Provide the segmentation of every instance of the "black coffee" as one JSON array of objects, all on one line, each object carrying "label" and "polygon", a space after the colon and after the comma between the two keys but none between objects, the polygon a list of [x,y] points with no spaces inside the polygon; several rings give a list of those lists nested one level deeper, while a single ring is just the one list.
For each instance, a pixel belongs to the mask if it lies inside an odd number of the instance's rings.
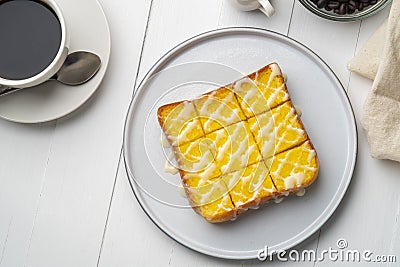
[{"label": "black coffee", "polygon": [[50,7],[40,1],[24,0],[16,0],[0,1],[0,77],[12,80],[19,80],[32,77],[43,71],[54,59],[60,48],[62,35],[61,29],[61,25],[56,15]]}]

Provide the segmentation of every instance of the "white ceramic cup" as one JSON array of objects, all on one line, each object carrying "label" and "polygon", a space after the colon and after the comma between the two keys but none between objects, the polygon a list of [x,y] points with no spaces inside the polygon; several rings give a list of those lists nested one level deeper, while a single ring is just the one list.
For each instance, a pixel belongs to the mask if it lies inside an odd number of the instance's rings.
[{"label": "white ceramic cup", "polygon": [[[60,23],[61,27],[61,41],[58,52],[53,60],[43,71],[36,75],[22,80],[13,80],[7,79],[0,77],[0,87],[23,88],[31,87],[42,83],[50,79],[60,69],[64,62],[68,54],[69,46],[69,37],[64,17],[60,9],[54,0],[38,0],[44,3],[52,9],[56,15]],[[0,0],[0,3],[4,1]]]},{"label": "white ceramic cup", "polygon": [[269,17],[273,15],[275,11],[269,0],[229,0],[230,3],[235,7],[240,10],[245,11],[249,11],[258,9],[263,12],[263,13]]}]

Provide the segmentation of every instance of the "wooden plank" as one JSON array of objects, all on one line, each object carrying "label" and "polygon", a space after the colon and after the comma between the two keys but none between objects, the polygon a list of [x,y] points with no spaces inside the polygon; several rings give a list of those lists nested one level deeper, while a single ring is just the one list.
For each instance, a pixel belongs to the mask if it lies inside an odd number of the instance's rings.
[{"label": "wooden plank", "polygon": [[[129,186],[123,165],[121,164],[119,170],[114,197],[112,202],[109,220],[107,227],[103,249],[100,260],[100,266],[129,266],[133,264],[139,266],[232,266],[248,266],[259,265],[259,261],[226,261],[206,256],[190,250],[170,239],[157,228],[146,216],[135,199]],[[272,18],[267,18],[258,11],[250,12],[239,12],[231,7],[225,0],[221,1],[210,0],[191,2],[189,6],[185,0],[175,0],[171,1],[153,0],[150,21],[146,37],[139,78],[140,80],[154,62],[167,51],[178,43],[196,34],[217,28],[232,26],[253,26],[266,28],[287,34],[293,1],[275,1],[277,8],[277,14]],[[317,245],[317,234],[313,238],[301,245],[298,249],[315,249]],[[313,263],[299,264],[303,266],[312,266]],[[272,262],[271,266],[279,265],[279,262]]]},{"label": "wooden plank", "polygon": [[145,74],[157,60],[173,47],[189,38],[198,34],[218,28],[240,26],[267,28],[271,30],[286,34],[289,25],[293,0],[287,1],[277,1],[273,4],[278,12],[270,19],[257,10],[249,12],[238,11],[225,0],[213,0],[193,1],[189,4],[184,0],[162,1],[154,0],[149,26],[149,30],[147,34],[146,43],[143,54],[143,63],[140,69],[139,76],[141,81]]},{"label": "wooden plank", "polygon": [[[116,187],[112,204],[109,222],[107,228],[99,266],[189,266],[256,266],[267,263],[256,260],[246,261],[236,261],[219,259],[206,256],[191,250],[179,244],[160,231],[146,215],[135,198],[130,187],[126,173],[122,161],[121,161],[117,178]],[[316,249],[318,233],[311,238],[295,248],[293,248],[299,251]],[[313,266],[313,263],[307,262],[292,262],[292,266]],[[280,262],[275,259],[273,262],[267,262],[268,266],[283,266],[284,262]]]},{"label": "wooden plank", "polygon": [[[148,14],[149,1],[136,1],[134,6],[127,0],[118,2],[118,9],[113,2],[101,1],[108,18],[112,35],[112,53],[108,71],[99,91],[85,106],[68,118],[58,120],[52,141],[47,164],[41,163],[41,166],[46,166],[40,185],[42,189],[38,193],[39,201],[35,215],[31,238],[27,237],[29,250],[25,250],[21,258],[22,264],[5,266],[95,266],[97,262],[117,168],[122,144],[122,134],[125,115],[132,91],[132,85],[134,81]],[[8,257],[15,258],[14,251],[10,249]],[[29,155],[34,158],[35,151],[31,151]]]},{"label": "wooden plank", "polygon": [[2,153],[0,153],[0,253],[0,266],[23,266],[29,246],[31,234],[33,227],[42,188],[42,183],[46,172],[46,168],[54,132],[55,123],[50,123],[39,125],[23,125],[0,120],[0,145]]},{"label": "wooden plank", "polygon": [[349,72],[346,67],[348,62],[352,57],[356,47],[358,34],[361,22],[341,23],[325,20],[311,13],[302,6],[299,1],[296,1],[293,14],[292,21],[289,32],[289,36],[301,42],[320,56],[330,66],[340,79],[343,85],[347,88],[349,79]]},{"label": "wooden plank", "polygon": [[222,4],[222,0],[212,0],[192,1],[189,3],[184,0],[175,0],[167,1],[153,0],[152,8],[143,53],[142,63],[139,72],[138,80],[141,81],[144,76],[154,63],[168,51],[178,44],[191,37],[206,31],[213,30],[218,23],[220,12],[220,7]]},{"label": "wooden plank", "polygon": [[[320,248],[336,247],[336,243],[339,238],[345,238],[348,243],[348,249],[363,251],[368,250],[372,251],[374,256],[378,254],[388,254],[397,255],[397,263],[386,264],[385,266],[398,266],[400,247],[399,231],[400,227],[399,217],[400,205],[400,196],[398,192],[400,185],[399,175],[400,171],[400,165],[394,162],[370,158],[368,144],[366,136],[360,124],[364,102],[372,85],[372,81],[352,73],[349,87],[349,95],[355,112],[359,130],[359,149],[357,167],[350,187],[339,209],[323,229],[320,240]],[[362,46],[387,16],[388,8],[385,11],[362,22],[357,50],[359,50]],[[318,263],[317,266],[334,266],[334,262]],[[382,264],[374,263],[369,263],[368,266],[382,266]],[[365,266],[364,262],[355,266]]]},{"label": "wooden plank", "polygon": [[285,1],[272,1],[274,7],[276,12],[274,16],[269,18],[264,15],[261,11],[257,10],[252,11],[248,12],[244,12],[236,9],[227,1],[222,1],[221,9],[218,26],[219,28],[235,26],[257,27],[258,28],[268,29],[286,35],[289,28],[290,21],[292,14],[292,8],[295,0],[287,0]]},{"label": "wooden plank", "polygon": [[124,164],[122,159],[119,168],[115,190],[111,208],[109,220],[106,230],[104,243],[100,259],[99,266],[166,266],[170,260],[170,255],[174,247],[174,241],[160,231],[151,221],[144,212],[137,201],[131,189],[125,170]]}]

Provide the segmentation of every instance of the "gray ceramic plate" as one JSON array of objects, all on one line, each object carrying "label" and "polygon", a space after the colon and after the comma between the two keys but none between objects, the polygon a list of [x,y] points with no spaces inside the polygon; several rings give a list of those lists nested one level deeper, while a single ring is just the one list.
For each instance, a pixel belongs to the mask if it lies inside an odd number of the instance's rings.
[{"label": "gray ceramic plate", "polygon": [[[257,257],[257,252],[268,245],[270,251],[291,248],[309,237],[325,223],[338,206],[350,182],[356,161],[357,147],[357,130],[352,109],[344,89],[331,69],[316,55],[298,42],[281,35],[261,29],[245,28],[228,28],[205,33],[180,44],[169,52],[155,64],[136,91],[127,116],[124,137],[124,156],[128,175],[135,195],[146,213],[159,228],[176,241],[199,252],[217,257],[233,259],[248,259]],[[244,73],[249,73],[273,61],[277,61],[288,76],[288,88],[294,103],[303,109],[302,119],[317,150],[320,161],[320,173],[318,179],[307,191],[304,197],[291,196],[279,204],[270,204],[256,211],[250,211],[235,221],[221,224],[209,224],[187,206],[187,200],[178,193],[179,175],[172,175],[164,172],[165,157],[168,151],[163,150],[160,144],[161,131],[157,121],[156,111],[158,107],[166,103],[195,97],[202,93],[239,78]]]}]

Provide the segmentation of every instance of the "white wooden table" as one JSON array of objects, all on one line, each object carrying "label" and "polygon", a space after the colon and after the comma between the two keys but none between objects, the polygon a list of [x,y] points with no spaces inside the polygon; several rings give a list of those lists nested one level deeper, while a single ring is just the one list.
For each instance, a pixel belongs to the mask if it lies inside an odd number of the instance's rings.
[{"label": "white wooden table", "polygon": [[[229,5],[226,0],[100,0],[108,18],[112,35],[112,54],[108,71],[99,91],[85,106],[66,118],[39,125],[22,125],[0,120],[0,267],[35,266],[180,266],[251,266],[255,265],[286,266],[285,262],[229,261],[212,258],[187,249],[166,236],[147,218],[137,202],[130,188],[121,157],[124,118],[134,89],[155,61],[176,44],[192,36],[208,30],[231,26],[254,26],[279,32],[298,40],[319,54],[334,70],[347,90],[359,121],[365,98],[372,82],[347,71],[346,64],[361,46],[388,15],[388,9],[366,20],[352,23],[335,23],[318,18],[310,13],[295,0],[271,0],[276,8],[276,16],[267,19],[261,12],[239,12]],[[347,266],[400,266],[400,163],[371,159],[365,134],[359,125],[359,153],[356,171],[349,189],[338,210],[319,232],[298,247],[298,249],[327,249],[335,246],[338,238],[345,238],[352,249],[368,249],[377,254],[390,254],[398,256],[397,263],[375,264],[338,263]],[[331,266],[333,262],[327,261],[322,263],[304,262],[292,262],[290,266]]]}]

